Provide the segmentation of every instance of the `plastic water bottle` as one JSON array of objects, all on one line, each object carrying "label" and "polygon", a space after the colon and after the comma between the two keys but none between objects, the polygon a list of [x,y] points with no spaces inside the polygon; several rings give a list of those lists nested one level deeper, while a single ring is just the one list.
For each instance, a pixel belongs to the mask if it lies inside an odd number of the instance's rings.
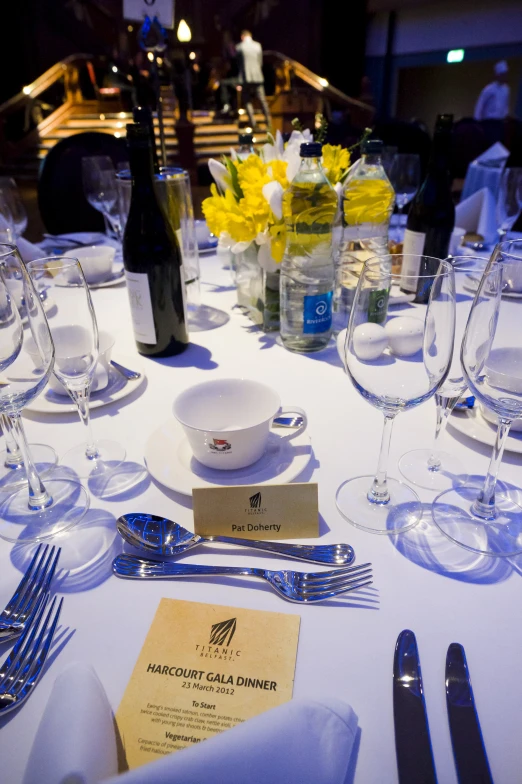
[{"label": "plastic water bottle", "polygon": [[332,309],[334,274],[332,247],[332,228],[337,206],[337,196],[321,166],[322,144],[310,142],[300,145],[301,166],[291,185],[283,197],[283,214],[285,221],[287,238],[285,254],[281,266],[280,293],[280,331],[283,344],[289,350],[299,352],[313,352],[323,349],[328,343],[332,333]]},{"label": "plastic water bottle", "polygon": [[[389,253],[388,246],[388,230],[395,199],[395,193],[383,167],[381,157],[383,145],[380,140],[369,139],[364,143],[361,158],[351,167],[342,191],[341,206],[342,235],[335,263],[335,285],[333,313],[333,331],[337,333],[347,327],[359,277],[365,261],[376,256],[387,257]],[[377,292],[369,304],[368,320],[380,323],[385,319],[389,292]]]}]

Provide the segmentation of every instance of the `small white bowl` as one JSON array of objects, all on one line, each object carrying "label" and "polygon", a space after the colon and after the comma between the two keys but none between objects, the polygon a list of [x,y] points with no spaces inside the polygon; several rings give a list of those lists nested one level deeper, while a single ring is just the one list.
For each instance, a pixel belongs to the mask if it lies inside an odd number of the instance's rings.
[{"label": "small white bowl", "polygon": [[[100,391],[108,385],[111,355],[115,341],[114,337],[109,333],[105,331],[99,331],[99,352],[97,365],[94,372],[91,391]],[[26,351],[31,357],[36,367],[40,365],[39,355],[36,354],[34,341],[32,337],[27,337],[23,344]],[[49,378],[48,387],[55,393],[59,395],[69,395],[66,389],[53,373]],[[57,356],[61,355],[58,347],[56,350]],[[73,328],[68,330],[70,336]]]},{"label": "small white bowl", "polygon": [[[484,418],[491,423],[498,426],[498,418],[497,414],[480,403],[480,410]],[[510,430],[518,432],[522,432],[522,418],[518,418],[512,422]]]},{"label": "small white bowl", "polygon": [[115,248],[104,245],[93,246],[78,248],[71,252],[71,256],[77,258],[80,263],[87,283],[99,283],[107,280],[110,276],[115,255]]},{"label": "small white bowl", "polygon": [[487,360],[485,369],[490,385],[500,390],[504,390],[512,393],[516,395],[522,395],[522,347],[505,347],[493,349],[489,355]]}]

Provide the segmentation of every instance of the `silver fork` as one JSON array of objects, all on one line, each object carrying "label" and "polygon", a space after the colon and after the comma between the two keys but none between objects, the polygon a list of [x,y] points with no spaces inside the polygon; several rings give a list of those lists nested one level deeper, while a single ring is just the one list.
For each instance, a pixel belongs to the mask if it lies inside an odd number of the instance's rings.
[{"label": "silver fork", "polygon": [[321,572],[307,573],[289,570],[273,571],[259,568],[215,566],[205,566],[190,564],[175,564],[123,554],[117,556],[113,562],[113,571],[118,577],[140,579],[160,579],[182,577],[217,575],[252,576],[266,580],[277,593],[289,601],[300,603],[309,603],[323,601],[338,595],[371,584],[371,563]]},{"label": "silver fork", "polygon": [[15,592],[5,608],[0,615],[0,642],[4,642],[20,635],[24,630],[27,621],[41,597],[49,591],[50,584],[56,569],[61,549],[54,546],[44,545],[39,545],[24,576],[20,582]]},{"label": "silver fork", "polygon": [[28,698],[38,681],[48,654],[55,633],[63,603],[63,597],[58,603],[56,608],[57,597],[54,597],[48,608],[49,594],[41,595],[26,625],[25,630],[8,657],[0,669],[0,716],[18,707]]}]

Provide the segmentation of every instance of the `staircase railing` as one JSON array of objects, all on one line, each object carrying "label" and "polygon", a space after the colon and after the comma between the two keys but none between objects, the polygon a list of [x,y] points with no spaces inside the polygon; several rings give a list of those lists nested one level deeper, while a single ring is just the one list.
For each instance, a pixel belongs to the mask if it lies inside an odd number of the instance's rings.
[{"label": "staircase railing", "polygon": [[[82,102],[82,96],[79,77],[80,66],[94,57],[90,54],[74,54],[55,64],[30,84],[26,85],[19,93],[0,105],[0,158],[4,160],[16,157],[23,153],[25,149],[35,144],[41,135],[55,127],[74,104]],[[62,103],[44,117],[37,99],[63,80],[63,93],[59,96]]]},{"label": "staircase railing", "polygon": [[279,52],[271,50],[264,50],[264,56],[265,60],[272,63],[276,70],[276,95],[293,90],[293,78],[298,78],[326,98],[341,106],[348,108],[357,109],[362,116],[367,118],[366,123],[370,123],[375,113],[374,107],[349,96],[329,83],[327,79],[318,75],[302,64]]}]

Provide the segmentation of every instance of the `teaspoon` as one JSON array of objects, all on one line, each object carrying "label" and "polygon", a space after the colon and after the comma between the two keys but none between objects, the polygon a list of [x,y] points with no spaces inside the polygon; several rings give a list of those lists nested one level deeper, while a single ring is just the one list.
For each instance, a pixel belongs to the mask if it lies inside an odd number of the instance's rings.
[{"label": "teaspoon", "polygon": [[159,516],[141,513],[129,513],[117,519],[117,530],[124,540],[131,545],[159,555],[173,556],[180,555],[194,547],[208,543],[222,543],[261,550],[304,561],[333,565],[349,565],[355,560],[354,548],[346,544],[318,545],[300,545],[218,536],[199,536],[168,519]]}]

